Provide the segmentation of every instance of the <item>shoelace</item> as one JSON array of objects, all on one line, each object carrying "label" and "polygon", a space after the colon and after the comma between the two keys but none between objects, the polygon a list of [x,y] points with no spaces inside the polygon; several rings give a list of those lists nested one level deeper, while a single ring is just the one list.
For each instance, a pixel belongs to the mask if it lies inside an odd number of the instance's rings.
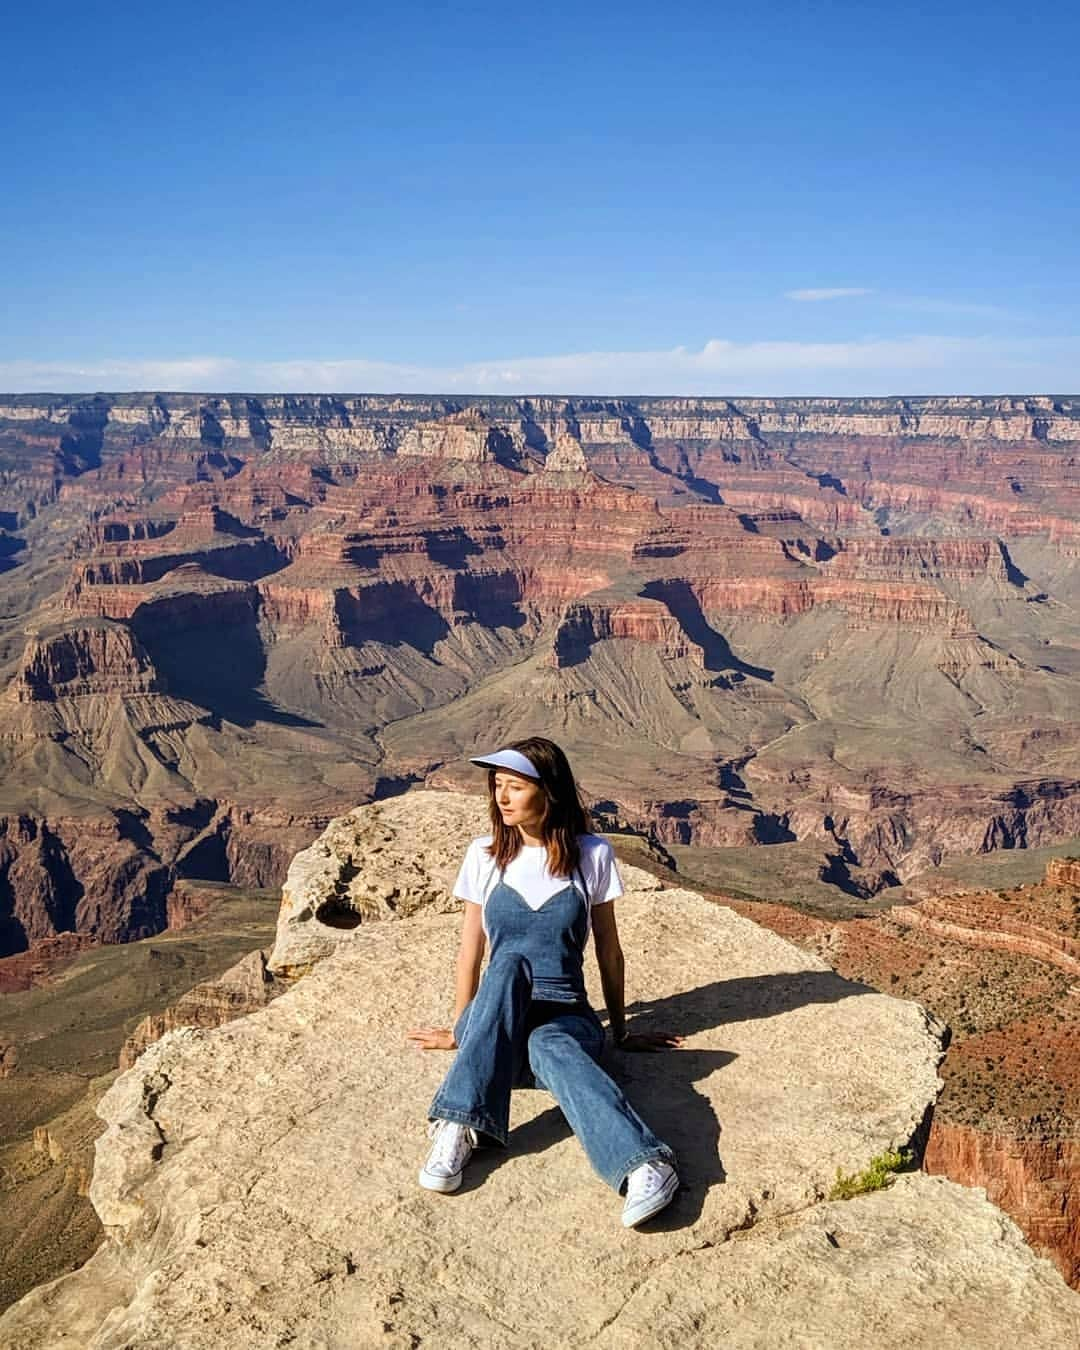
[{"label": "shoelace", "polygon": [[466,1128],[447,1121],[433,1121],[429,1127],[429,1134],[435,1141],[429,1160],[429,1166],[433,1164],[443,1164],[453,1172],[457,1171],[471,1144],[470,1131]]},{"label": "shoelace", "polygon": [[645,1163],[633,1178],[633,1183],[630,1189],[634,1198],[642,1198],[652,1195],[663,1185],[667,1174],[651,1164]]}]

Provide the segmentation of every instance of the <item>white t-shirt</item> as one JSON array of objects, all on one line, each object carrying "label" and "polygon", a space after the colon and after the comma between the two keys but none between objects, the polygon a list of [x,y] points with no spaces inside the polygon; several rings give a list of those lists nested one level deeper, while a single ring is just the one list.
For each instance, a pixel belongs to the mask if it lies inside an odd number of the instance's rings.
[{"label": "white t-shirt", "polygon": [[[576,872],[572,878],[555,876],[549,871],[546,847],[523,845],[503,871],[503,880],[522,896],[531,909],[537,910],[553,895],[565,888],[568,880],[580,891],[580,880]],[[614,854],[609,842],[597,834],[584,834],[577,837],[581,851],[580,869],[587,888],[588,907],[610,901],[624,893]],[[490,834],[474,839],[469,845],[453,888],[453,895],[466,901],[483,905],[498,879],[496,860],[485,851],[494,840]]]}]

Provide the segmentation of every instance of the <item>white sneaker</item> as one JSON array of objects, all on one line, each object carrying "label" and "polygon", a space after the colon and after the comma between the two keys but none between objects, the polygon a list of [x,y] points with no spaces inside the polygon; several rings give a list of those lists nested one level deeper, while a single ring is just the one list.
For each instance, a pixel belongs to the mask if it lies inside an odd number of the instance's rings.
[{"label": "white sneaker", "polygon": [[446,1193],[456,1191],[461,1184],[463,1171],[478,1140],[475,1131],[470,1127],[451,1121],[441,1119],[430,1122],[427,1133],[435,1142],[419,1175],[419,1183],[425,1189]]},{"label": "white sneaker", "polygon": [[626,1198],[622,1215],[622,1224],[627,1227],[633,1227],[645,1221],[663,1209],[673,1198],[679,1187],[678,1175],[670,1164],[659,1160],[644,1163],[632,1171],[627,1178]]}]

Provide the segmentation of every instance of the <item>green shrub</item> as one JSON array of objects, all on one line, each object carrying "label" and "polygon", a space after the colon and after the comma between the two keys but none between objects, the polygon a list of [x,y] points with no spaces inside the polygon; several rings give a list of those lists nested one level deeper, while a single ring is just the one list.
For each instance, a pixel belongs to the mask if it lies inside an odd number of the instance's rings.
[{"label": "green shrub", "polygon": [[873,1158],[862,1173],[847,1175],[838,1167],[834,1186],[828,1196],[829,1200],[848,1199],[861,1194],[882,1189],[890,1184],[894,1179],[896,1172],[909,1166],[913,1157],[909,1150],[894,1151],[888,1150]]}]

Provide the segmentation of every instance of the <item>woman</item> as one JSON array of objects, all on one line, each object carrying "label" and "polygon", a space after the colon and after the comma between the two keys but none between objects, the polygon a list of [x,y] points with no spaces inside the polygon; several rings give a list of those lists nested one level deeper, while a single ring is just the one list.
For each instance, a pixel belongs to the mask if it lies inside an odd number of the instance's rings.
[{"label": "woman", "polygon": [[[629,1034],[624,1025],[624,963],[611,902],[623,891],[609,843],[591,832],[566,755],[552,741],[536,736],[470,761],[487,768],[492,834],[471,841],[453,890],[466,904],[457,962],[454,1027],[413,1029],[407,1036],[420,1049],[457,1049],[456,1058],[429,1107],[429,1133],[435,1142],[418,1178],[422,1187],[439,1192],[455,1191],[479,1138],[507,1145],[511,1088],[540,1086],[552,1092],[597,1173],[618,1192],[627,1187],[622,1224],[635,1227],[664,1208],[679,1188],[673,1151],[654,1135],[599,1063],[604,1041],[604,1028],[587,998],[583,975],[584,948],[591,930],[614,1043],[624,1050],[652,1050],[681,1043],[681,1037],[665,1033]],[[481,958],[490,942],[490,962],[480,980]]]}]

